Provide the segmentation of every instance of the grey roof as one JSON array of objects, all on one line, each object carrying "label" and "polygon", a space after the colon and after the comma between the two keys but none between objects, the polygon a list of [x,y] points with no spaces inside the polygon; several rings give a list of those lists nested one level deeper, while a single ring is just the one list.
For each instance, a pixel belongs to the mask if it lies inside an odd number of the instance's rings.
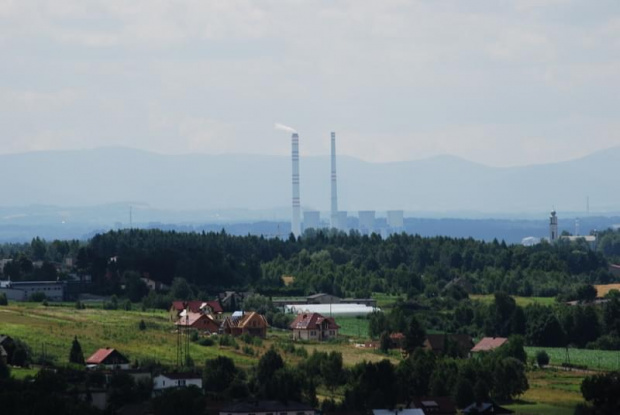
[{"label": "grey roof", "polygon": [[306,298],[309,298],[313,299],[315,298],[319,298],[325,296],[331,295],[332,294],[320,293],[316,293],[318,294],[311,295]]},{"label": "grey roof", "polygon": [[222,413],[242,413],[263,412],[308,411],[314,411],[314,408],[308,405],[302,403],[290,401],[286,403],[278,401],[254,401],[252,402],[240,402],[224,407],[219,411]]}]

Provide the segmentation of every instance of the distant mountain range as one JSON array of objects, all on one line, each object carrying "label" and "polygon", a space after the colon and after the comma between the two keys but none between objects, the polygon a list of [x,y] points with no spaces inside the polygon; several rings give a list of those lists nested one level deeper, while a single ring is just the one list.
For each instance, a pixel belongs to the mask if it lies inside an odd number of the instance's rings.
[{"label": "distant mountain range", "polygon": [[[116,204],[146,205],[153,209],[183,211],[218,211],[219,216],[237,210],[270,211],[286,214],[291,198],[291,162],[289,157],[253,155],[165,155],[125,148],[102,148],[93,150],[55,151],[0,155],[0,206],[52,205],[77,207]],[[432,212],[437,216],[456,214],[477,217],[488,215],[529,215],[548,212],[554,206],[558,211],[585,212],[588,195],[591,210],[599,214],[620,212],[620,181],[617,176],[620,163],[620,146],[574,160],[558,163],[505,168],[490,167],[450,156],[442,156],[406,162],[384,163],[371,163],[345,156],[338,157],[339,208],[347,211],[400,209],[410,212]],[[306,157],[301,156],[301,199],[304,209],[328,211],[330,197],[330,161],[328,156]]]}]

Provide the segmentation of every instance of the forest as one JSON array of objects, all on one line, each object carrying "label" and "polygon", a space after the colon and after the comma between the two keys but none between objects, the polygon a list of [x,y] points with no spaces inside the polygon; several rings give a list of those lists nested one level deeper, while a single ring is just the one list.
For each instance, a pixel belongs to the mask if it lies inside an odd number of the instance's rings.
[{"label": "forest", "polygon": [[[570,242],[562,240],[554,244],[543,243],[530,247],[511,245],[495,240],[491,242],[443,237],[424,238],[418,235],[396,234],[384,239],[377,235],[308,230],[302,237],[283,239],[252,236],[232,236],[223,232],[199,233],[130,229],[98,234],[88,241],[46,241],[36,237],[30,244],[0,244],[0,257],[14,259],[3,267],[3,275],[14,280],[65,278],[53,264],[73,257],[74,273],[92,276],[92,293],[119,294],[125,273],[132,271],[169,285],[175,277],[183,278],[198,289],[211,293],[227,290],[252,290],[268,295],[304,295],[322,292],[343,296],[367,297],[373,292],[434,297],[454,283],[467,288],[468,293],[490,294],[500,291],[511,295],[553,297],[560,295],[570,298],[580,284],[610,283],[615,280],[608,270],[608,262],[620,259],[620,233],[616,231],[600,232],[598,250],[593,250],[584,242]],[[294,276],[291,284],[285,285],[282,276]],[[32,267],[35,261],[40,261],[42,266]]]}]

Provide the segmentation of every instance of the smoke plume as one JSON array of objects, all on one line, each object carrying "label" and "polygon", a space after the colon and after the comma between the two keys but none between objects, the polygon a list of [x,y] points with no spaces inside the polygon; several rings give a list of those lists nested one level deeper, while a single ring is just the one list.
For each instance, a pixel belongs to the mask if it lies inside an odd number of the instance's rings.
[{"label": "smoke plume", "polygon": [[275,129],[285,131],[291,133],[297,133],[297,131],[291,127],[279,123],[275,123],[274,126]]}]

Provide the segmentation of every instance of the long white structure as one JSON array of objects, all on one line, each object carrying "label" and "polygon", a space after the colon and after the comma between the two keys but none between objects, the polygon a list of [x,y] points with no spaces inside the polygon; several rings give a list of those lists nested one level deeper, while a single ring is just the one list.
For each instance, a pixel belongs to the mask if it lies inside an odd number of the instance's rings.
[{"label": "long white structure", "polygon": [[330,217],[331,221],[330,225],[332,229],[333,228],[340,229],[340,225],[338,215],[337,190],[337,184],[336,161],[336,143],[335,132],[331,132],[331,215]]},{"label": "long white structure", "polygon": [[373,307],[362,304],[293,304],[284,306],[286,312],[297,314],[306,313],[318,313],[327,317],[331,315],[334,316],[364,316],[375,311],[382,311],[377,307]]},{"label": "long white structure", "polygon": [[292,136],[292,212],[291,231],[295,237],[299,237],[301,233],[300,206],[300,187],[299,164],[299,137],[297,133],[293,133]]}]

